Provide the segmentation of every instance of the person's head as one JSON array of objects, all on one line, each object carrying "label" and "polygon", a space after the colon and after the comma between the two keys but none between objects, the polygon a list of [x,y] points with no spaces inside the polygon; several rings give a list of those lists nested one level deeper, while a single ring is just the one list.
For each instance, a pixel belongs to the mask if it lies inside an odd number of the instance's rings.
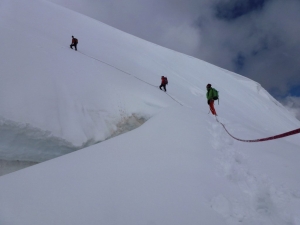
[{"label": "person's head", "polygon": [[74,36],[71,37],[74,38]]},{"label": "person's head", "polygon": [[161,78],[164,78],[164,76],[161,76]]},{"label": "person's head", "polygon": [[209,89],[211,88],[211,84],[207,84],[206,88]]}]

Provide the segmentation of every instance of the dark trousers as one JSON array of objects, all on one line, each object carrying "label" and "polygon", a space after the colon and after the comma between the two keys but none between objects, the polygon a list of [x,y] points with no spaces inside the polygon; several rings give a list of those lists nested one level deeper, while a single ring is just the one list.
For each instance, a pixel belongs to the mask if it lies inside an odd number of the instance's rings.
[{"label": "dark trousers", "polygon": [[164,84],[162,84],[158,87],[162,90],[161,88],[163,87],[165,92],[166,92],[166,85]]},{"label": "dark trousers", "polygon": [[73,43],[70,45],[71,50],[72,49],[74,48],[72,48],[74,45],[76,52],[77,50],[77,44]]}]

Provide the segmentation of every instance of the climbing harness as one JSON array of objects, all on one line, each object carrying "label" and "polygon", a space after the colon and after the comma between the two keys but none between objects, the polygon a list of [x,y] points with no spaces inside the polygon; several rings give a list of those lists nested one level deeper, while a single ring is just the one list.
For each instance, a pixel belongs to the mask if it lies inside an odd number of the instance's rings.
[{"label": "climbing harness", "polygon": [[237,138],[230,134],[228,130],[226,129],[225,125],[218,120],[217,115],[216,117],[216,121],[222,125],[224,129],[233,139],[243,142],[259,142],[272,140],[281,138],[293,135],[300,133],[300,128],[284,133],[277,135],[265,138],[252,140],[245,140]]}]

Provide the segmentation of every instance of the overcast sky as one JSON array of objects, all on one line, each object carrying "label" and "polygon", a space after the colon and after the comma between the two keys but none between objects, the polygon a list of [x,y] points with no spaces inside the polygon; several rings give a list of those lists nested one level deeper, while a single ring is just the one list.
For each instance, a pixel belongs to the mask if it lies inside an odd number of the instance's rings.
[{"label": "overcast sky", "polygon": [[[300,106],[300,0],[50,0],[87,15],[126,32],[155,43],[193,56],[250,78],[258,82],[275,97],[285,103],[294,106]],[[292,103],[287,100],[293,99]]]}]

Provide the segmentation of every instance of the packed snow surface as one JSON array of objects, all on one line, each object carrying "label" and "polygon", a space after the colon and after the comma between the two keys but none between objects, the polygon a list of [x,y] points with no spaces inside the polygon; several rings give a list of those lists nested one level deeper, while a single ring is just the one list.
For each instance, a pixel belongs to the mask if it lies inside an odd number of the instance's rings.
[{"label": "packed snow surface", "polygon": [[[220,104],[215,104],[219,119],[234,136],[243,139],[254,139],[268,137],[299,128],[300,124],[285,108],[268,94],[258,83],[189,56],[153,44],[127,34],[87,17],[44,0],[2,0],[0,4],[1,53],[0,86],[0,175],[21,167],[32,166],[0,177],[0,224],[9,225],[83,225],[115,224],[178,225],[207,224],[211,225],[230,224],[300,225],[300,143],[299,134],[282,139],[255,143],[244,143],[233,140],[209,112],[206,97],[206,84],[211,83],[220,93]],[[161,76],[167,76],[169,81],[166,93],[158,89]],[[69,48],[72,34],[79,40],[77,52]]]}]

